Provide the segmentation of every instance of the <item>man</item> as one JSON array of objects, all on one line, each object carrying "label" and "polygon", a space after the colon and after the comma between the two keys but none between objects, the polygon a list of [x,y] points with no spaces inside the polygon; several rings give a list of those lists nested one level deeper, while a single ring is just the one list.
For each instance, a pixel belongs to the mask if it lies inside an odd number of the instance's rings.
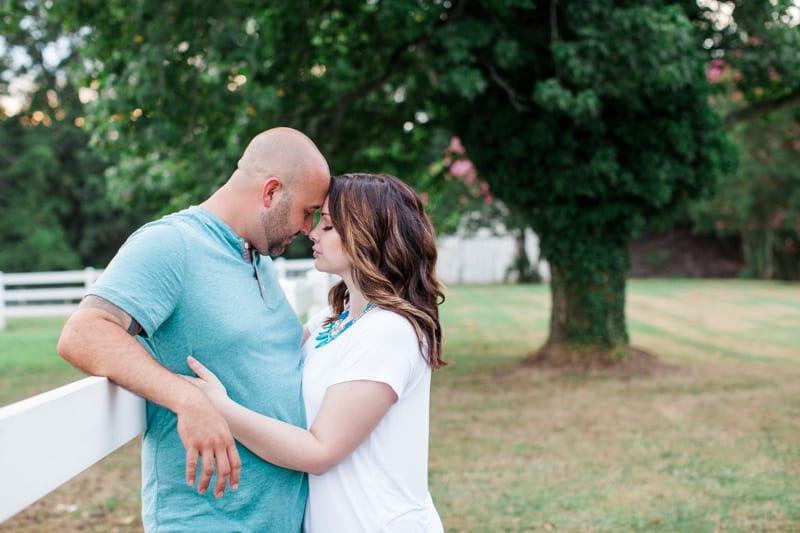
[{"label": "man", "polygon": [[296,425],[306,425],[301,390],[300,323],[281,290],[271,258],[281,253],[296,235],[311,231],[313,214],[323,204],[330,181],[329,165],[309,137],[289,128],[274,128],[257,135],[248,145],[229,180],[206,201],[143,226],[129,238],[67,322],[58,341],[58,354],[87,373],[105,377],[147,399],[147,423],[142,446],[142,515],[146,531],[300,531],[307,492],[305,474],[272,466],[235,443],[225,420],[213,410],[204,393],[178,374],[191,374],[185,359],[190,354],[217,373],[228,386],[229,394],[252,409]]}]

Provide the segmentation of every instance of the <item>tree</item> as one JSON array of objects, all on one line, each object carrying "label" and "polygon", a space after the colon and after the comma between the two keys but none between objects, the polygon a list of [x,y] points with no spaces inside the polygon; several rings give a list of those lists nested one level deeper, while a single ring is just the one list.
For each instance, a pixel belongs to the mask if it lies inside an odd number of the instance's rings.
[{"label": "tree", "polygon": [[754,2],[742,0],[729,0],[725,2],[700,1],[688,3],[687,12],[703,34],[703,45],[712,61],[721,62],[738,74],[733,87],[741,97],[739,105],[724,111],[726,125],[731,128],[738,123],[750,120],[766,113],[793,107],[800,103],[800,54],[796,53],[800,46],[800,3],[796,0],[771,0],[767,2]]},{"label": "tree", "polygon": [[705,57],[699,45],[699,35],[680,7],[666,2],[551,2],[547,10],[528,2],[457,3],[447,26],[437,33],[437,47],[443,93],[459,95],[448,103],[448,113],[442,118],[461,135],[473,159],[495,195],[524,214],[540,238],[541,251],[551,265],[553,307],[548,342],[532,359],[602,364],[626,354],[628,342],[624,308],[629,239],[645,220],[668,220],[687,199],[710,193],[716,177],[727,168],[731,150],[718,118],[708,103],[710,88],[704,77]]},{"label": "tree", "polygon": [[697,228],[716,232],[723,236],[737,236],[741,242],[745,264],[740,276],[767,279],[800,280],[800,140],[800,126],[796,117],[800,117],[800,106],[786,107],[785,113],[769,112],[739,123],[733,129],[733,136],[741,152],[741,167],[729,177],[713,198],[693,203],[690,212]]},{"label": "tree", "polygon": [[698,25],[705,31],[705,42],[711,58],[707,75],[716,88],[713,105],[725,118],[725,122],[742,154],[742,164],[739,170],[730,176],[712,199],[700,201],[691,206],[692,218],[698,228],[715,231],[723,236],[734,235],[741,241],[745,265],[741,275],[746,277],[796,279],[800,278],[800,197],[797,192],[800,179],[797,169],[800,147],[797,142],[800,114],[800,59],[797,53],[800,42],[800,7],[796,1],[730,2],[724,15],[710,9],[700,13]]},{"label": "tree", "polygon": [[32,86],[22,109],[4,115],[0,121],[0,203],[0,271],[30,271],[80,268],[87,265],[104,266],[141,215],[127,216],[108,206],[104,173],[106,161],[88,148],[88,135],[79,126],[83,110],[76,87],[69,82],[64,69],[75,57],[70,51],[70,35],[61,33],[57,24],[49,23],[36,2],[28,2],[4,12],[0,18],[4,48],[8,49],[0,64],[3,79],[7,84],[15,78],[25,77]]},{"label": "tree", "polygon": [[154,209],[181,207],[210,193],[229,176],[246,142],[258,132],[274,125],[288,125],[303,130],[317,142],[330,161],[333,172],[381,170],[407,178],[436,157],[448,140],[440,133],[440,146],[429,146],[432,128],[412,128],[425,122],[426,96],[418,87],[427,86],[425,73],[418,68],[414,47],[437,24],[438,18],[423,17],[406,2],[229,2],[225,4],[185,0],[166,3],[146,0],[135,4],[120,0],[85,0],[81,2],[53,2],[50,15],[72,33],[87,28],[79,51],[86,60],[76,74],[98,95],[90,104],[87,125],[96,148],[121,155],[110,176],[114,194],[128,204],[145,204]]},{"label": "tree", "polygon": [[208,193],[227,177],[245,141],[264,127],[285,123],[310,133],[331,161],[333,171],[382,170],[420,184],[428,162],[436,159],[453,133],[460,135],[481,176],[496,195],[537,232],[552,271],[553,315],[547,353],[572,352],[579,362],[591,362],[591,353],[604,362],[625,352],[628,342],[624,308],[628,238],[644,219],[668,219],[687,199],[707,194],[728,160],[729,147],[717,117],[708,106],[709,86],[703,75],[705,58],[698,31],[679,4],[652,0],[643,2],[579,1],[536,4],[528,0],[442,1],[438,0],[263,3],[242,1],[219,4],[187,0],[165,3],[86,0],[50,4],[51,14],[72,31],[87,27],[80,50],[91,67],[83,82],[97,91],[89,122],[96,145],[121,156],[111,176],[115,193],[129,202],[183,205]]}]

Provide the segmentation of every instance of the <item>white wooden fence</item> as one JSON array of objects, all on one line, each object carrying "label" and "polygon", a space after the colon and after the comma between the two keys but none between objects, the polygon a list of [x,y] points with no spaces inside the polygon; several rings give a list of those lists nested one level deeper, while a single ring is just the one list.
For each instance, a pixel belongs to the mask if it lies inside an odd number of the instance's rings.
[{"label": "white wooden fence", "polygon": [[[80,300],[103,271],[89,267],[83,270],[27,273],[4,273],[0,271],[0,331],[5,328],[7,318],[68,316],[75,308]],[[313,312],[321,306],[327,304],[327,292],[333,281],[333,276],[315,271],[312,259],[288,260],[279,257],[275,262],[281,284],[292,307],[297,311],[299,316]]]},{"label": "white wooden fence", "polygon": [[145,405],[143,399],[101,377],[89,377],[10,405],[0,408],[0,471],[7,483],[0,502],[0,523],[6,520],[137,436],[143,431],[145,422]]},{"label": "white wooden fence", "polygon": [[0,330],[5,329],[6,318],[29,317],[66,316],[70,314],[87,290],[95,281],[102,271],[90,268],[84,270],[28,273],[0,273]]},{"label": "white wooden fence", "polygon": [[[75,382],[4,407],[0,407],[0,471],[8,488],[0,499],[0,524],[70,479],[136,437],[145,429],[145,403],[143,399],[100,377],[88,377]],[[5,325],[5,316],[18,317],[58,316],[70,314],[86,290],[97,278],[100,271],[89,269],[83,271],[11,274],[0,274],[0,324]],[[327,293],[334,279],[313,269],[313,260],[290,260],[278,259],[276,265],[281,283],[291,304],[299,316],[312,313],[327,302]]]}]

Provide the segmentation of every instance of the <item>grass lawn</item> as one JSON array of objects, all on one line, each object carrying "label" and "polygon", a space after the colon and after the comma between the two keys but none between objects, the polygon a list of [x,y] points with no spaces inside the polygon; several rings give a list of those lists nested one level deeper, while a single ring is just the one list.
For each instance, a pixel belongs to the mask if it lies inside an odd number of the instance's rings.
[{"label": "grass lawn", "polygon": [[[800,284],[739,281],[635,280],[629,283],[627,314],[632,345],[656,354],[673,369],[648,376],[625,379],[602,373],[587,374],[523,367],[518,363],[545,340],[549,322],[549,290],[547,286],[457,286],[449,288],[442,312],[445,336],[445,357],[451,364],[434,375],[431,411],[430,488],[448,532],[549,531],[686,531],[800,531]],[[138,442],[133,442],[1,526],[0,531],[140,531],[138,500]],[[0,337],[0,403],[6,403],[80,376],[55,356],[54,345],[61,321],[12,321]]]}]

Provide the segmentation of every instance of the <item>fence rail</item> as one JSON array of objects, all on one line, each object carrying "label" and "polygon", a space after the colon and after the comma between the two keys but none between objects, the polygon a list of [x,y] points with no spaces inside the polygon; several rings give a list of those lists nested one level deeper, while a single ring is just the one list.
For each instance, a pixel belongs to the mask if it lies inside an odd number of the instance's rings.
[{"label": "fence rail", "polygon": [[[143,431],[145,422],[145,403],[143,399],[100,377],[88,377],[70,384],[0,408],[0,469],[7,483],[14,483],[14,490],[5,491],[0,501],[0,524],[139,435]],[[71,313],[87,290],[100,274],[101,270],[87,269],[82,271],[6,274],[0,273],[0,331],[5,325],[5,317],[65,316]],[[275,261],[280,282],[290,304],[299,316],[308,315],[327,303],[327,293],[333,281],[333,277],[313,269],[313,260],[287,260],[279,258]]]},{"label": "fence rail", "polygon": [[2,445],[0,456],[0,471],[8,483],[13,483],[13,490],[6,490],[0,502],[0,524],[139,435],[143,431],[145,422],[145,401],[139,397],[101,377],[88,377],[83,379],[13,404],[0,408],[0,441]]},{"label": "fence rail", "polygon": [[88,289],[96,280],[102,271],[89,267],[83,270],[24,273],[0,273],[0,330],[5,328],[7,318],[65,316],[70,314]]},{"label": "fence rail", "polygon": [[[6,328],[6,318],[48,317],[69,316],[103,270],[90,267],[82,270],[27,273],[4,273],[0,271],[0,331]],[[294,259],[288,260],[279,257],[275,262],[275,267],[285,293],[290,303],[300,316],[313,312],[327,302],[327,291],[332,282],[332,276],[314,271],[314,259]]]}]

